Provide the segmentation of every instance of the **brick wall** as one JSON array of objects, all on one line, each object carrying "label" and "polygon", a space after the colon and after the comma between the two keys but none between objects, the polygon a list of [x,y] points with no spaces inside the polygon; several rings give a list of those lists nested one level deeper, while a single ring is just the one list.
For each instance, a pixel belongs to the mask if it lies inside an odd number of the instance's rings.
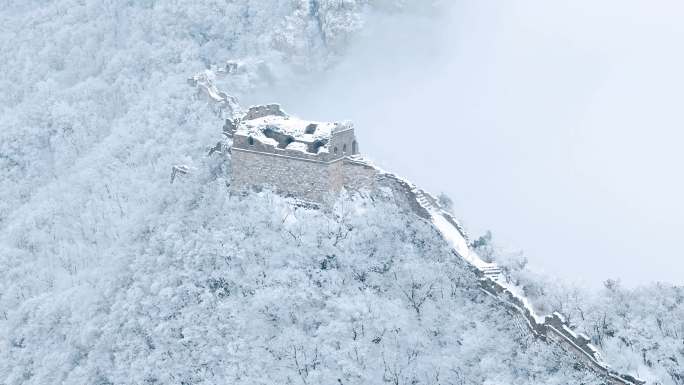
[{"label": "brick wall", "polygon": [[372,166],[347,160],[340,163],[342,166],[342,185],[349,189],[354,190],[372,189],[376,188],[378,176],[378,170]]},{"label": "brick wall", "polygon": [[347,153],[351,152],[354,139],[353,130],[349,129],[336,135],[338,148],[338,156],[331,154],[310,154],[294,150],[282,149],[258,140],[249,141],[249,137],[238,135],[234,137],[231,166],[233,178],[231,187],[235,190],[247,189],[253,186],[269,188],[281,194],[297,196],[302,199],[322,203],[330,193],[338,192],[346,187],[351,190],[375,189],[378,172],[377,169],[364,163],[350,160],[342,157],[342,143],[348,143]]},{"label": "brick wall", "polygon": [[330,164],[298,158],[294,158],[281,155],[253,152],[237,148],[232,148],[232,179],[231,187],[235,190],[240,190],[255,186],[268,188],[285,195],[293,195],[306,200],[321,202],[328,193],[336,188],[332,182],[335,178],[331,178],[331,171],[335,169]]}]

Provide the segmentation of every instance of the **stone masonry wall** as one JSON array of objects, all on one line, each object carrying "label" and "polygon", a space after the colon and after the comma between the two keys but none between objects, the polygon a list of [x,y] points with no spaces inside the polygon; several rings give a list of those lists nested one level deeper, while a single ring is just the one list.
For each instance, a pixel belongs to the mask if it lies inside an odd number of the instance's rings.
[{"label": "stone masonry wall", "polygon": [[235,190],[245,189],[252,186],[267,187],[286,195],[293,195],[306,200],[322,202],[328,193],[338,187],[332,185],[331,170],[330,164],[267,154],[250,152],[233,147],[232,154],[232,174],[233,178],[231,188]]},{"label": "stone masonry wall", "polygon": [[519,313],[527,322],[527,326],[534,335],[545,339],[558,345],[573,355],[581,363],[599,375],[611,385],[644,385],[643,381],[626,374],[620,374],[613,371],[599,360],[596,351],[585,336],[572,332],[560,315],[556,314],[546,317],[542,323],[538,322],[521,300],[495,281],[483,277],[480,281],[480,286],[483,290],[499,300],[514,311]]},{"label": "stone masonry wall", "polygon": [[378,170],[372,166],[347,160],[341,162],[342,165],[342,185],[349,189],[354,190],[372,189],[376,188],[378,175]]},{"label": "stone masonry wall", "polygon": [[253,145],[246,149],[244,145],[232,148],[232,171],[233,179],[231,187],[235,190],[245,189],[252,186],[267,187],[279,193],[286,195],[293,195],[303,199],[323,203],[328,194],[338,192],[344,188],[354,190],[371,189],[375,188],[378,172],[374,167],[366,164],[345,159],[328,162],[324,162],[303,157],[298,153],[296,158],[287,152],[280,149],[273,150],[272,146],[268,146],[255,141]]},{"label": "stone masonry wall", "polygon": [[[335,155],[335,148],[337,148],[337,156],[354,155],[353,151],[353,147],[356,139],[355,140],[354,128],[349,128],[344,130],[336,132],[333,135],[328,146],[331,154]],[[356,146],[356,153],[358,153],[358,143]]]},{"label": "stone masonry wall", "polygon": [[429,212],[417,202],[415,192],[415,186],[402,179],[399,178],[395,175],[387,173],[380,173],[378,176],[378,185],[389,188],[392,192],[397,203],[409,210],[413,212],[420,217],[428,220],[432,217]]}]

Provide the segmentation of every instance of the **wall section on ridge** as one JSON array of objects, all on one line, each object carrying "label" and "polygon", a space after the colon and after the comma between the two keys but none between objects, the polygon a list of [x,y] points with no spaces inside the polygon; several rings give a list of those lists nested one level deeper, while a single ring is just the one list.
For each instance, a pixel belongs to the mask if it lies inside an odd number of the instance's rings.
[{"label": "wall section on ridge", "polygon": [[329,164],[303,159],[249,151],[233,147],[231,165],[233,178],[231,186],[233,190],[247,189],[255,186],[269,188],[285,195],[293,195],[306,200],[321,202],[328,193],[336,187],[332,182],[336,179],[331,177],[331,168]]},{"label": "wall section on ridge", "polygon": [[340,162],[341,167],[341,171],[339,175],[341,178],[341,185],[349,189],[358,191],[363,190],[371,190],[376,189],[379,172],[375,167],[366,164],[355,162],[346,159],[342,162]]}]

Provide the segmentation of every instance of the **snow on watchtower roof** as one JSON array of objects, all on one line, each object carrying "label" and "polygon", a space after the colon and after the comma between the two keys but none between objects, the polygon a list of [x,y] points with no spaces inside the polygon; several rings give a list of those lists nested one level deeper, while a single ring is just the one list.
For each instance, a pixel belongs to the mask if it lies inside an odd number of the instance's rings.
[{"label": "snow on watchtower roof", "polygon": [[[234,123],[233,134],[239,137],[248,138],[248,142],[253,145],[254,141],[280,149],[292,150],[310,154],[352,155],[356,153],[356,142],[353,136],[353,125],[349,122],[321,122],[305,120],[287,115],[277,104],[271,104],[251,107],[244,117]],[[348,135],[337,135],[348,131],[351,138],[350,143],[337,145],[335,138]]]}]

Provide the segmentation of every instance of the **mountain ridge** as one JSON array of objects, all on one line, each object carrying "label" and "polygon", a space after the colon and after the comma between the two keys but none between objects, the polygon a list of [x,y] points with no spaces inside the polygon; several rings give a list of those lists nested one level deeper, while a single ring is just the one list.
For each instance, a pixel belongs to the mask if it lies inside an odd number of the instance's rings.
[{"label": "mountain ridge", "polygon": [[[0,187],[0,384],[92,383],[97,384],[160,383],[445,383],[532,384],[601,383],[601,379],[576,365],[564,352],[522,333],[513,317],[479,289],[478,278],[451,250],[433,227],[388,195],[342,196],[330,211],[312,210],[266,191],[245,195],[228,193],[230,156],[209,150],[221,137],[222,114],[188,89],[186,76],[233,57],[244,58],[250,70],[227,89],[247,93],[255,83],[284,82],[306,69],[320,72],[343,53],[344,42],[373,20],[367,2],[344,2],[349,6],[337,9],[335,1],[324,2],[335,23],[329,30],[343,46],[301,43],[322,38],[311,27],[307,2],[292,3],[237,1],[223,9],[221,2],[164,4],[156,2],[110,4],[61,0],[53,3],[25,2],[23,10],[3,12],[0,73],[0,168],[3,172]],[[644,344],[640,339],[620,367],[631,370]],[[169,183],[169,174],[175,165],[186,165],[188,171]],[[677,341],[677,326],[659,341]],[[681,383],[658,370],[662,383]],[[520,272],[511,275],[532,287]]]}]

